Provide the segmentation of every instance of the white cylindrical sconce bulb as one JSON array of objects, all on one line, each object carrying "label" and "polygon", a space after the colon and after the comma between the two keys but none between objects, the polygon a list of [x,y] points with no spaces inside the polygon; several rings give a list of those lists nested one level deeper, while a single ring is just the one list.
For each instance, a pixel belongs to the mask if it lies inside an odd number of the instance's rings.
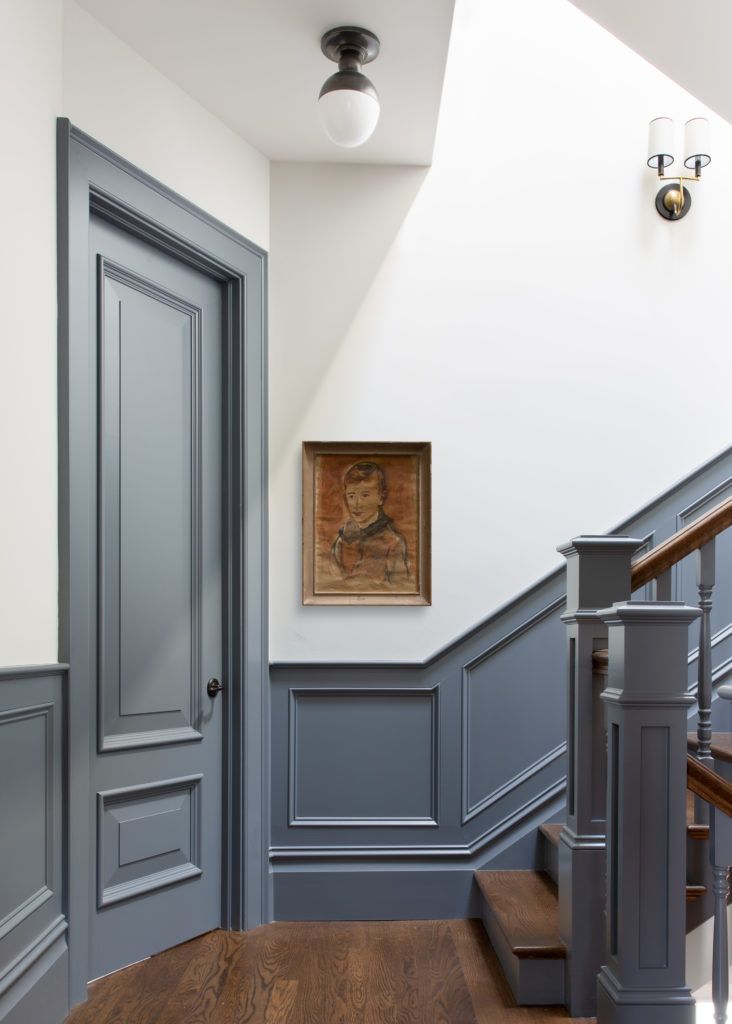
[{"label": "white cylindrical sconce bulb", "polygon": [[652,120],[649,124],[648,147],[648,156],[647,160],[648,166],[656,169],[669,167],[674,162],[673,149],[673,122],[671,118],[665,117],[659,117]]},{"label": "white cylindrical sconce bulb", "polygon": [[685,127],[684,164],[687,168],[694,168],[697,164],[701,168],[706,166],[711,162],[710,149],[710,134],[709,121],[701,116],[688,120]]}]

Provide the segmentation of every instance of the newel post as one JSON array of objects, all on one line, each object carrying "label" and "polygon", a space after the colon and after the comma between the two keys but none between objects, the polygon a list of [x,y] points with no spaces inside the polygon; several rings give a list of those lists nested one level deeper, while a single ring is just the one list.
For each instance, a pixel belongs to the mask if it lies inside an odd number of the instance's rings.
[{"label": "newel post", "polygon": [[572,1016],[594,1016],[597,990],[596,977],[604,959],[605,798],[606,750],[603,711],[600,696],[606,678],[593,670],[593,652],[607,647],[607,629],[597,611],[616,601],[631,598],[631,556],[642,542],[635,538],[607,536],[582,536],[557,549],[567,558],[567,611],[562,617],[568,628],[568,782],[566,823],[559,840],[559,913],[560,935],[567,948],[565,975],[565,1001]]},{"label": "newel post", "polygon": [[694,700],[687,692],[688,626],[701,612],[677,602],[630,602],[616,604],[600,613],[609,630],[609,677],[602,699],[605,703],[608,737],[607,799],[608,803],[606,957],[598,979],[597,1024],[694,1024],[695,1004],[685,980],[686,870],[686,799],[687,711]]}]

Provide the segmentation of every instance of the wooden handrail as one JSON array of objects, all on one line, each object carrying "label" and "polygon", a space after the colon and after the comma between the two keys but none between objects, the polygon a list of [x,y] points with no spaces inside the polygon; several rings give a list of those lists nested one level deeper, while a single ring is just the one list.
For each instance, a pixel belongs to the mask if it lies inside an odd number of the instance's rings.
[{"label": "wooden handrail", "polygon": [[688,526],[681,530],[633,563],[631,574],[631,587],[633,591],[656,578],[683,558],[692,553],[732,525],[732,496]]},{"label": "wooden handrail", "polygon": [[687,755],[687,788],[715,807],[732,817],[732,784],[691,755]]}]

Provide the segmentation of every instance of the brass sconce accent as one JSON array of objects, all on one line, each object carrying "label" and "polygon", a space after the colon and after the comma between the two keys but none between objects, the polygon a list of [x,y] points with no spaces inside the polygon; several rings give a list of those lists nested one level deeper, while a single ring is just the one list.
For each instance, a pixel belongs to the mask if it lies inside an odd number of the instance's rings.
[{"label": "brass sconce accent", "polygon": [[693,118],[685,124],[685,149],[684,168],[694,169],[694,177],[663,173],[674,161],[673,150],[673,121],[667,117],[660,117],[650,121],[649,132],[648,166],[657,169],[659,180],[675,182],[661,188],[657,194],[655,203],[658,213],[667,220],[679,220],[687,214],[691,205],[691,194],[683,183],[700,181],[702,168],[707,166],[711,160],[709,153],[709,124],[706,118]]}]

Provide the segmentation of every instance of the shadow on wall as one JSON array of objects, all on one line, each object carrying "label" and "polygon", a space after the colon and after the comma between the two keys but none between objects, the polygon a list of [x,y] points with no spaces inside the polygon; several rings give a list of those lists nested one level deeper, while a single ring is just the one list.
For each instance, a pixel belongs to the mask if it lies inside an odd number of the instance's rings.
[{"label": "shadow on wall", "polygon": [[429,168],[367,165],[272,164],[271,176],[270,315],[269,359],[272,381],[292,381],[292,387],[272,387],[270,398],[270,445],[272,470],[276,470],[301,420],[381,265],[425,179]]}]

